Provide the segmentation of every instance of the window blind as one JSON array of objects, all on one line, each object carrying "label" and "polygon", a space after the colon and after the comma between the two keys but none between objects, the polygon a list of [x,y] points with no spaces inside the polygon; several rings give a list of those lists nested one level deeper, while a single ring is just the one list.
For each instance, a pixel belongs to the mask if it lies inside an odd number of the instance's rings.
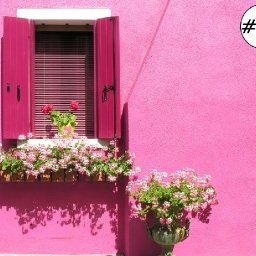
[{"label": "window blind", "polygon": [[45,104],[50,103],[54,105],[54,109],[64,112],[70,110],[70,101],[75,100],[79,102],[79,108],[76,112],[78,125],[76,131],[79,135],[83,135],[90,137],[94,137],[94,103],[93,74],[94,70],[93,63],[93,32],[53,32],[37,31],[35,43],[35,77],[34,100],[35,106],[34,121],[34,131],[36,137],[52,137],[57,130],[43,113],[41,113],[41,107]]}]

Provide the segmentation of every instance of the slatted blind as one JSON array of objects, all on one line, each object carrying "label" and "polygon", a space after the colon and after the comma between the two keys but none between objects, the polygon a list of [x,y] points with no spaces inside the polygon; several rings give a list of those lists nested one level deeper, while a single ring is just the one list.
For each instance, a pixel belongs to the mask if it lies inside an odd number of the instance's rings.
[{"label": "slatted blind", "polygon": [[94,115],[93,62],[93,36],[92,32],[54,32],[36,31],[35,64],[35,77],[34,102],[35,100],[34,132],[36,137],[52,137],[57,130],[48,119],[41,111],[42,106],[49,103],[53,104],[55,109],[63,112],[70,110],[70,100],[77,100],[79,103],[79,108],[75,113],[77,117],[78,124],[76,131],[79,135],[83,135],[90,137],[94,137]]}]

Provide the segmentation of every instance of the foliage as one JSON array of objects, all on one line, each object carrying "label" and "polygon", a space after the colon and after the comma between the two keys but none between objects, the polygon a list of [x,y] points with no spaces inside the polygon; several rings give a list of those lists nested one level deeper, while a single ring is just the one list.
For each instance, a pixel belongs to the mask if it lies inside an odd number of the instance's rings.
[{"label": "foliage", "polygon": [[131,180],[128,185],[127,188],[134,201],[133,202],[132,213],[133,217],[139,217],[145,221],[149,216],[153,216],[156,222],[162,224],[160,225],[175,229],[179,227],[184,227],[191,217],[196,217],[203,222],[208,222],[211,210],[211,206],[217,204],[215,188],[210,183],[211,178],[210,175],[199,176],[194,169],[185,169],[169,175],[164,172],[153,171],[150,176],[143,179],[138,179],[135,177],[131,177]]},{"label": "foliage", "polygon": [[1,169],[5,171],[5,170],[9,170],[14,173],[25,170],[24,169],[24,165],[23,161],[19,158],[19,152],[15,150],[13,152],[13,150],[5,154],[4,153],[2,150],[1,155],[1,159],[0,157],[1,163]]},{"label": "foliage", "polygon": [[59,126],[57,127],[62,127],[68,125],[68,124],[72,126],[73,127],[75,127],[77,124],[76,120],[76,116],[70,112],[59,113],[61,112],[54,110],[50,112],[50,119],[54,125]]}]

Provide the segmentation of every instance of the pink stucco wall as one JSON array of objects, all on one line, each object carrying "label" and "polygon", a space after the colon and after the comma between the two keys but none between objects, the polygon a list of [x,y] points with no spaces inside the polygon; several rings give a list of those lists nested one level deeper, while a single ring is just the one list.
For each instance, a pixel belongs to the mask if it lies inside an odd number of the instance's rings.
[{"label": "pink stucco wall", "polygon": [[[211,174],[218,193],[220,204],[214,208],[210,223],[204,224],[193,221],[189,239],[177,245],[175,251],[175,255],[206,256],[254,256],[256,247],[256,223],[255,219],[256,199],[255,193],[256,171],[256,117],[256,94],[255,83],[256,49],[246,44],[241,35],[239,28],[242,15],[256,1],[242,0],[231,1],[227,0],[192,1],[144,0],[137,1],[119,0],[102,1],[98,0],[69,0],[43,1],[10,0],[1,2],[0,17],[0,37],[2,33],[2,15],[16,16],[16,8],[41,8],[104,7],[112,9],[112,14],[120,16],[121,70],[121,98],[122,106],[127,103],[124,113],[126,145],[137,155],[137,164],[141,166],[145,175],[153,168],[170,171],[185,167],[191,167]],[[152,256],[157,254],[159,248],[147,239],[144,226],[140,221],[130,220],[127,213],[127,199],[124,194],[124,183],[117,188],[110,184],[93,184],[79,184],[0,184],[0,253],[91,253],[125,251],[128,256]]]}]

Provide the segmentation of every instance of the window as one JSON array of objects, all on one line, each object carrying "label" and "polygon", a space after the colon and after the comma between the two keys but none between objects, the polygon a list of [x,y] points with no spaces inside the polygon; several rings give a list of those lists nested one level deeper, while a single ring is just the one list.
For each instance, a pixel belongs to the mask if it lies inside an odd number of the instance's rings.
[{"label": "window", "polygon": [[79,124],[78,131],[81,135],[98,138],[109,138],[120,137],[120,101],[119,78],[119,22],[118,17],[103,18],[96,20],[90,32],[86,26],[70,26],[68,30],[63,30],[64,26],[50,27],[46,29],[41,26],[35,26],[34,21],[22,18],[4,17],[3,56],[3,68],[2,97],[3,107],[2,111],[3,129],[2,134],[4,139],[17,139],[19,134],[25,134],[31,131],[38,136],[51,135],[52,131],[48,126],[43,116],[40,112],[40,106],[44,103],[55,103],[60,110],[68,104],[69,99],[76,99],[82,104],[78,117]]},{"label": "window", "polygon": [[34,132],[36,137],[52,136],[57,130],[46,116],[41,114],[41,106],[47,103],[52,103],[57,110],[66,111],[71,100],[77,100],[79,103],[79,108],[76,113],[78,124],[75,131],[80,135],[84,135],[90,138],[94,136],[94,96],[93,69],[93,34],[91,26],[54,26],[40,25],[36,26],[35,47],[35,71],[34,107],[35,119]]}]

